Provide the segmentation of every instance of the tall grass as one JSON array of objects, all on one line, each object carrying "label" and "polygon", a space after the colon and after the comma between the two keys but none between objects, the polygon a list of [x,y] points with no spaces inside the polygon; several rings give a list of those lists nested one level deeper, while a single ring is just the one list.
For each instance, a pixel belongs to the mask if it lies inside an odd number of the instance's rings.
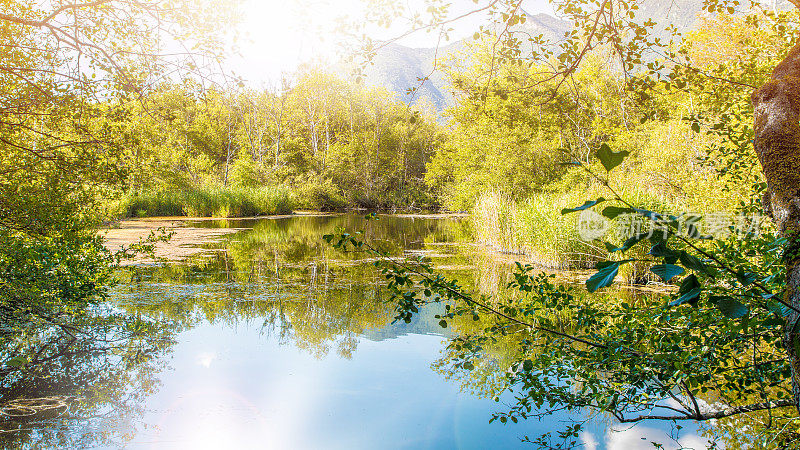
[{"label": "tall grass", "polygon": [[[524,259],[555,269],[585,269],[593,267],[598,261],[620,259],[624,255],[609,252],[600,241],[586,242],[580,239],[578,232],[579,213],[562,215],[560,210],[581,205],[587,200],[599,197],[604,193],[599,186],[582,186],[563,192],[544,192],[535,194],[519,203],[500,193],[491,191],[481,196],[472,212],[474,235],[477,241],[500,252],[524,256]],[[623,197],[643,207],[656,211],[676,213],[687,211],[684,206],[673,204],[636,189],[629,188],[619,191]],[[621,266],[620,277],[632,283],[639,283],[651,278],[646,263],[632,263]],[[620,246],[623,239],[614,228],[613,223],[603,240]],[[643,257],[644,247],[639,246],[625,254],[624,259]]]},{"label": "tall grass", "polygon": [[120,217],[188,216],[193,217],[245,217],[291,213],[295,206],[294,196],[289,189],[281,186],[275,186],[252,188],[213,187],[193,187],[180,190],[172,190],[137,192],[126,194],[118,203],[116,209]]},{"label": "tall grass", "polygon": [[561,209],[574,206],[577,195],[546,193],[536,194],[519,204],[501,193],[490,191],[480,197],[472,214],[475,237],[479,243],[486,245],[500,252],[527,256],[531,260],[548,267],[561,269],[586,267],[603,256],[605,251],[579,239],[577,232],[577,215],[564,216],[560,214]]}]

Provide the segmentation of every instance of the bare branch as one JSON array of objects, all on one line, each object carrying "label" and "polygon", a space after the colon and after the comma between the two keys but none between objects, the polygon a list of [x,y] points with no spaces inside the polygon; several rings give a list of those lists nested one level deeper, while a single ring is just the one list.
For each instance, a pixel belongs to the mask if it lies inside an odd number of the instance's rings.
[{"label": "bare branch", "polygon": [[791,407],[795,406],[794,400],[789,399],[777,401],[771,401],[747,405],[738,406],[734,406],[714,411],[702,413],[696,413],[692,415],[665,415],[651,414],[632,417],[625,417],[621,415],[617,415],[617,419],[623,423],[632,423],[647,420],[688,420],[705,421],[733,416],[740,414],[773,409]]}]

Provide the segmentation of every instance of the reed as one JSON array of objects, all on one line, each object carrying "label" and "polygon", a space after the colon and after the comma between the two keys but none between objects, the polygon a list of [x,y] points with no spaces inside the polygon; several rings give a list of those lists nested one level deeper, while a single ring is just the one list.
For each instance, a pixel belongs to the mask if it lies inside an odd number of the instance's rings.
[{"label": "reed", "polygon": [[[497,191],[488,191],[479,198],[472,212],[474,238],[477,242],[502,253],[519,255],[521,260],[556,269],[591,269],[598,261],[645,257],[646,246],[640,246],[623,254],[610,252],[601,241],[584,242],[580,237],[578,223],[580,213],[561,215],[562,209],[574,207],[583,204],[586,200],[603,196],[603,189],[599,186],[581,186],[565,192],[542,192],[531,195],[520,203]],[[687,206],[669,202],[634,188],[625,188],[620,191],[621,195],[640,206],[654,211],[674,213],[688,212]],[[622,266],[619,278],[630,283],[641,283],[654,279],[648,270],[649,264],[635,262]],[[624,239],[619,229],[611,221],[609,230],[602,240],[620,247]]]},{"label": "reed", "polygon": [[188,216],[193,217],[245,217],[291,213],[295,206],[294,195],[289,189],[281,186],[274,186],[247,188],[241,187],[234,188],[228,187],[209,186],[207,187],[194,187],[177,190],[149,191],[128,193],[120,199],[115,209],[120,217]]}]

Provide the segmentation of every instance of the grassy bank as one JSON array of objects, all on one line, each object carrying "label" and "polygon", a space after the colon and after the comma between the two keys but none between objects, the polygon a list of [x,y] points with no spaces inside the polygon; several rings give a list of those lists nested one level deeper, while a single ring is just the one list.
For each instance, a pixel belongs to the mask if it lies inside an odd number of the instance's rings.
[{"label": "grassy bank", "polygon": [[296,196],[288,188],[271,186],[255,188],[206,187],[156,191],[134,192],[124,195],[113,208],[119,217],[189,216],[194,217],[246,217],[263,215],[286,214],[290,213],[298,206]]},{"label": "grassy bank", "polygon": [[111,215],[121,218],[132,218],[170,216],[210,217],[229,218],[267,215],[288,214],[295,210],[334,211],[345,211],[349,209],[366,209],[372,211],[397,211],[419,212],[428,210],[414,207],[414,202],[371,201],[380,198],[380,192],[370,198],[354,196],[346,196],[328,180],[307,180],[295,186],[225,187],[217,185],[198,187],[193,186],[128,192],[109,206]]}]

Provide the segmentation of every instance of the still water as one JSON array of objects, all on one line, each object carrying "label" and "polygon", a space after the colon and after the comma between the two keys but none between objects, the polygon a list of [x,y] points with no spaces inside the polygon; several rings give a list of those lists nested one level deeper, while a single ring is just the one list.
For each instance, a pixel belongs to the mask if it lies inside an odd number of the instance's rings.
[{"label": "still water", "polygon": [[[50,369],[49,392],[66,406],[2,423],[6,448],[248,449],[359,449],[392,448],[471,449],[533,447],[520,439],[561,429],[565,415],[511,424],[489,423],[492,412],[503,411],[504,405],[491,400],[492,381],[447,371],[446,343],[458,330],[440,328],[431,306],[411,323],[392,323],[393,309],[385,302],[384,283],[365,254],[338,252],[325,244],[321,236],[341,229],[365,231],[365,238],[396,255],[431,257],[435,265],[473,290],[490,290],[504,279],[505,269],[470,243],[468,222],[458,218],[385,217],[371,223],[356,215],[235,221],[207,221],[185,224],[194,227],[234,227],[243,229],[214,244],[196,243],[208,250],[179,263],[126,268],[102,311],[129,320],[135,334],[110,346],[108,351],[79,357]],[[666,448],[705,447],[697,429],[685,428],[679,433],[668,424],[645,424],[622,427],[603,417],[594,417],[578,439],[585,449],[652,449],[651,439],[664,443]]]}]

